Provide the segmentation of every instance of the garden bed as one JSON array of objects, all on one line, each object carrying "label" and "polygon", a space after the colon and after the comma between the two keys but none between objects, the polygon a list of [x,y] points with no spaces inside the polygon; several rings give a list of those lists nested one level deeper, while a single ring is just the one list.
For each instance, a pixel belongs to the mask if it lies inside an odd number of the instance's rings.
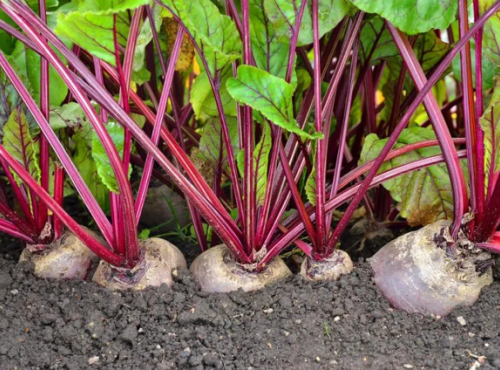
[{"label": "garden bed", "polygon": [[0,262],[0,361],[2,369],[315,369],[469,369],[476,360],[475,356],[487,356],[487,362],[480,369],[500,369],[500,284],[498,280],[485,289],[479,300],[473,307],[461,308],[444,318],[423,317],[393,310],[372,283],[368,264],[362,260],[358,261],[354,273],[338,282],[310,284],[296,276],[275,286],[254,293],[206,294],[199,291],[186,271],[178,273],[174,289],[163,287],[142,292],[111,292],[88,282],[65,281],[61,282],[46,281],[33,277],[27,265],[15,265],[16,251],[8,248],[4,239]]}]

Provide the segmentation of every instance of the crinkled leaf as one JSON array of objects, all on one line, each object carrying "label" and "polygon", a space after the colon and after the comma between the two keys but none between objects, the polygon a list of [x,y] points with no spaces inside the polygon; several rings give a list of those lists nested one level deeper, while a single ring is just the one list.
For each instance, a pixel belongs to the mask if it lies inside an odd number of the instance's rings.
[{"label": "crinkled leaf", "polygon": [[[190,93],[190,100],[194,112],[197,119],[202,119],[204,116],[215,117],[219,116],[213,92],[206,72],[202,72],[199,76],[197,76],[192,86]],[[236,116],[236,103],[229,93],[226,87],[226,82],[232,75],[231,68],[228,67],[222,72],[221,83],[218,93],[219,92],[225,116]]]},{"label": "crinkled leaf", "polygon": [[3,144],[7,152],[15,159],[23,165],[26,170],[30,173],[32,177],[38,181],[40,178],[40,170],[38,160],[36,144],[29,130],[29,126],[25,115],[22,111],[15,109],[4,127],[3,134]]},{"label": "crinkled leaf", "polygon": [[485,173],[489,175],[491,166],[493,165],[493,173],[500,171],[500,78],[497,78],[496,83],[496,88],[491,98],[489,106],[485,110],[483,115],[480,120],[480,123],[484,133],[485,159]]},{"label": "crinkled leaf", "polygon": [[221,14],[218,8],[209,0],[199,0],[195,1],[187,0],[162,0],[180,19],[193,36],[205,57],[211,74],[215,76],[215,72],[221,70],[231,62],[239,58],[242,46],[239,34],[233,21],[228,16]]},{"label": "crinkled leaf", "polygon": [[267,72],[251,66],[242,65],[238,68],[237,77],[228,79],[226,86],[230,94],[237,102],[245,104],[260,112],[265,117],[273,123],[287,131],[295,133],[304,138],[314,139],[322,137],[322,134],[316,132],[310,134],[300,129],[293,116],[293,105],[292,101],[293,91],[293,87],[283,79],[273,76]]},{"label": "crinkled leaf", "polygon": [[458,1],[454,0],[350,0],[354,5],[363,11],[369,13],[375,13],[390,21],[395,26],[404,32],[411,35],[426,32],[433,29],[446,29],[457,16]]},{"label": "crinkled leaf", "polygon": [[[94,158],[98,174],[101,180],[107,187],[111,191],[115,193],[119,193],[119,190],[115,174],[113,170],[108,156],[96,133],[94,131],[92,141],[92,157]],[[116,149],[121,156],[123,154],[124,140],[124,131],[122,127],[115,123],[108,123],[106,127]],[[129,176],[130,176],[132,169],[131,165],[129,168]]]},{"label": "crinkled leaf", "polygon": [[[276,31],[282,40],[290,40],[302,0],[295,0],[295,4],[292,0],[269,0],[264,2],[265,11]],[[319,10],[319,31],[320,37],[334,28],[349,12],[352,8],[348,0],[319,0],[318,8]],[[311,44],[313,40],[311,9],[312,3],[308,2],[305,9],[299,31],[298,44],[300,46]]]},{"label": "crinkled leaf", "polygon": [[131,19],[129,11],[139,7],[150,3],[150,0],[86,0],[74,2],[68,7],[71,11],[64,13],[62,12],[58,14],[57,23],[55,30],[57,34],[67,37],[73,42],[97,57],[115,66],[115,55],[114,34],[113,30],[114,24],[114,15],[116,15],[116,26],[118,43],[124,47],[128,37]]},{"label": "crinkled leaf", "polygon": [[83,110],[79,104],[74,102],[70,102],[59,107],[52,107],[50,111],[50,123],[51,127],[55,130],[66,128],[78,129],[89,123]]},{"label": "crinkled leaf", "polygon": [[[420,169],[384,182],[383,186],[391,193],[392,198],[399,202],[399,207],[402,217],[405,217],[411,226],[425,225],[441,219],[451,219],[453,215],[453,199],[451,183],[445,164],[439,164]],[[382,166],[379,173],[424,158],[440,154],[440,147],[435,146],[415,150],[387,161]],[[403,131],[394,148],[400,148],[417,142],[436,139],[433,130],[417,127],[413,127]],[[366,137],[359,163],[364,163],[377,158],[388,139],[379,139],[375,134],[371,134]]]}]

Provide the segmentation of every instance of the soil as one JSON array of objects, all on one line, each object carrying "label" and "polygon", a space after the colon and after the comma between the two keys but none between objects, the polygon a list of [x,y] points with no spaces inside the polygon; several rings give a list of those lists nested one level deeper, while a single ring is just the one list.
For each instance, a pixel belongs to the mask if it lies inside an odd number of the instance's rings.
[{"label": "soil", "polygon": [[445,318],[423,317],[393,310],[372,283],[369,265],[362,258],[357,262],[354,273],[338,282],[326,283],[307,283],[297,276],[271,287],[253,293],[207,294],[200,292],[187,271],[179,271],[173,289],[162,287],[141,292],[111,292],[88,282],[67,281],[57,282],[34,278],[29,265],[16,263],[20,247],[2,237],[0,256],[0,369],[299,369],[468,369],[476,363],[474,369],[500,369],[500,281],[486,288],[475,306],[460,308]]}]

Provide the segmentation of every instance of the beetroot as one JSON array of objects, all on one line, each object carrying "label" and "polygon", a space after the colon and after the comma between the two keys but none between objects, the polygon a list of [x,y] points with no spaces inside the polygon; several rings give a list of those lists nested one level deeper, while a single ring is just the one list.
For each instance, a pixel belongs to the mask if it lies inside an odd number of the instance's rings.
[{"label": "beetroot", "polygon": [[476,247],[462,235],[457,242],[455,250],[446,247],[444,240],[450,221],[438,221],[413,232],[403,235],[386,245],[370,259],[374,274],[374,281],[383,294],[395,308],[416,313],[444,316],[458,306],[471,305],[476,301],[483,287],[492,283],[492,270],[490,266],[483,270],[479,267],[491,258],[490,254]]}]

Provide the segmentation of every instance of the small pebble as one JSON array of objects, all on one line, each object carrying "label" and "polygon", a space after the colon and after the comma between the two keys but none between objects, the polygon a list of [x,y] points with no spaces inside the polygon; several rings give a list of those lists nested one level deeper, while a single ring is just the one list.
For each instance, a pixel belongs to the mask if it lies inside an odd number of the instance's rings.
[{"label": "small pebble", "polygon": [[414,366],[410,364],[406,364],[402,366],[407,369],[412,369],[413,367]]},{"label": "small pebble", "polygon": [[275,311],[271,308],[267,308],[269,309],[264,309],[263,312],[267,314],[269,314]]},{"label": "small pebble", "polygon": [[12,295],[17,295],[19,291],[17,289],[13,289],[11,292]]},{"label": "small pebble", "polygon": [[477,370],[481,368],[481,364],[477,361],[475,361],[469,369],[470,370]]},{"label": "small pebble", "polygon": [[88,359],[88,361],[89,365],[96,364],[99,360],[99,356],[95,356]]},{"label": "small pebble", "polygon": [[469,331],[468,335],[471,339],[472,338],[476,335],[474,333],[470,332]]},{"label": "small pebble", "polygon": [[337,315],[334,319],[334,322],[336,322],[340,321],[340,317],[338,316]]},{"label": "small pebble", "polygon": [[457,321],[458,321],[460,325],[465,326],[466,326],[467,323],[465,319],[461,316],[459,316],[458,318],[457,316]]}]

